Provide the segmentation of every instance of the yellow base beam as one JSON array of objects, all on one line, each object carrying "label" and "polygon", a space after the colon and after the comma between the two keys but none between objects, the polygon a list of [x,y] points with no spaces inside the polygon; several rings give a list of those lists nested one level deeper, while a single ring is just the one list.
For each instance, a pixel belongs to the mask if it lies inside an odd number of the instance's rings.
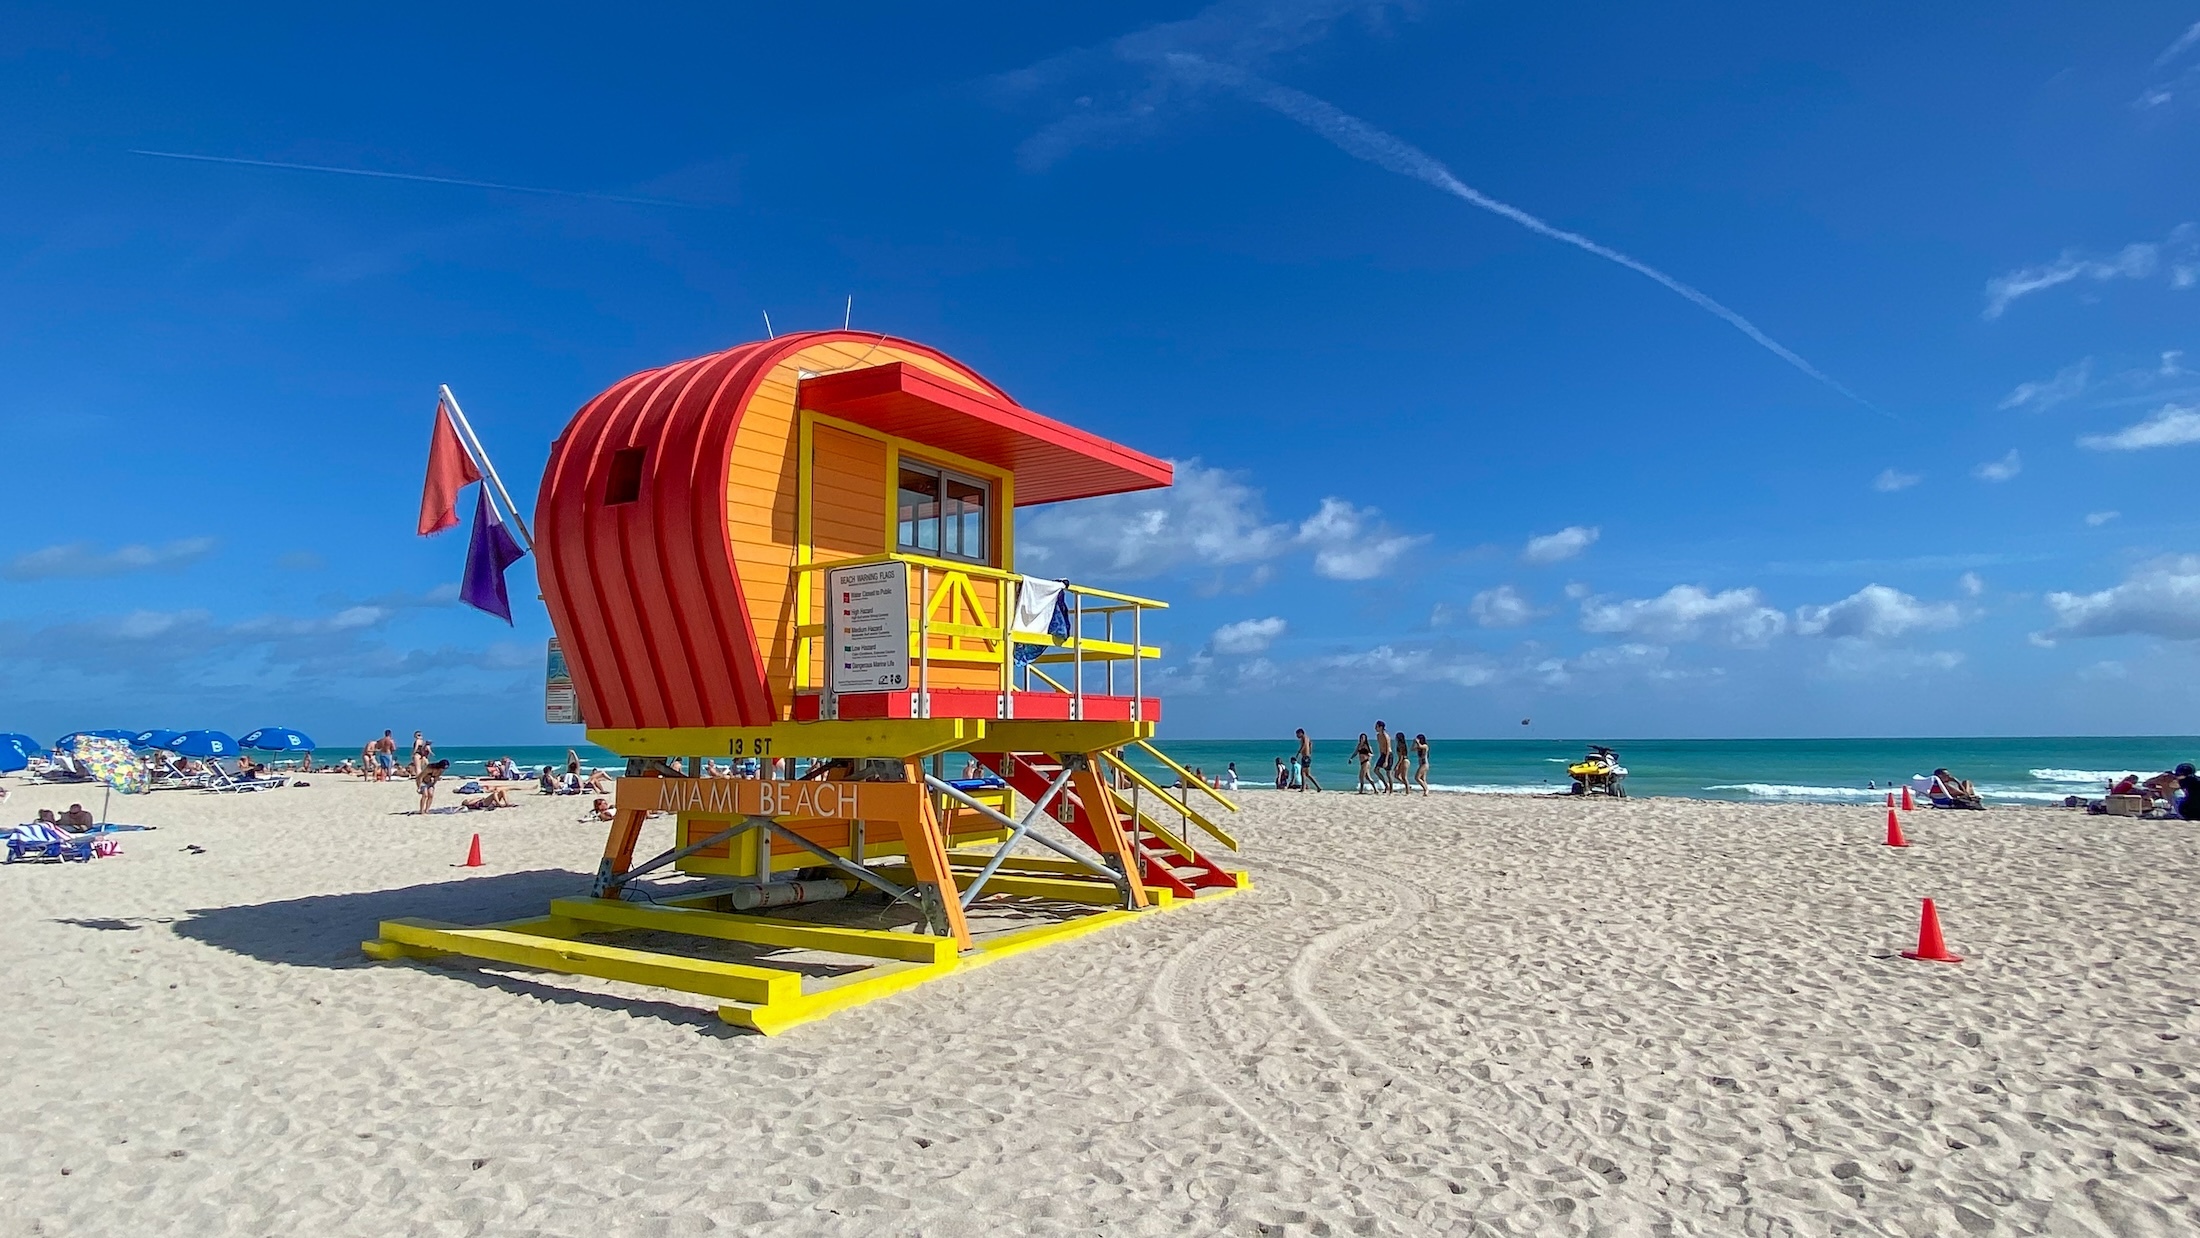
[{"label": "yellow base beam", "polygon": [[806,949],[908,962],[929,963],[951,962],[957,956],[952,940],[926,935],[840,927],[683,907],[596,899],[561,899],[552,901],[551,914],[586,924],[592,932],[599,928],[656,930],[782,948]]},{"label": "yellow base beam", "polygon": [[801,997],[801,975],[793,972],[580,942],[499,928],[468,928],[412,918],[382,922],[380,940],[408,947],[620,981],[726,999],[765,1004]]},{"label": "yellow base beam", "polygon": [[[638,904],[578,898],[555,900],[552,915],[471,929],[409,918],[382,922],[380,939],[363,943],[364,952],[377,959],[468,957],[628,982],[721,998],[718,1015],[725,1022],[769,1035],[950,975],[1127,922],[1144,913],[1116,908],[983,937],[958,958],[949,939],[714,912],[675,904]],[[772,946],[829,951],[877,959],[873,965],[846,975],[817,979],[794,972],[569,940],[576,935],[620,929],[655,930]],[[1118,893],[1106,883],[1040,877],[996,878],[988,888],[1011,882],[1028,888],[1009,892],[1079,902],[1114,901]],[[1189,905],[1148,887],[1156,908]],[[1234,892],[1214,889],[1207,898]]]}]

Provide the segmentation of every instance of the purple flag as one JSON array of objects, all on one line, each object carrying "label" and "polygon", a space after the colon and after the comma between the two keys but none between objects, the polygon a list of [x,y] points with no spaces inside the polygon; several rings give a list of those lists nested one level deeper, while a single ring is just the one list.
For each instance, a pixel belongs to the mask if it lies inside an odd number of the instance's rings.
[{"label": "purple flag", "polygon": [[477,493],[477,503],[459,598],[467,604],[513,623],[504,577],[504,571],[526,553],[506,529],[488,500],[484,485]]}]

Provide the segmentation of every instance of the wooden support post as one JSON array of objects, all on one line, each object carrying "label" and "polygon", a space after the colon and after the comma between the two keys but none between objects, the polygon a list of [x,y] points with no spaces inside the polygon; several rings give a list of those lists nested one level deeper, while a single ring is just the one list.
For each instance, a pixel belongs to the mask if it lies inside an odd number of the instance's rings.
[{"label": "wooden support post", "polygon": [[1132,907],[1144,909],[1148,903],[1142,879],[1144,875],[1128,838],[1123,831],[1116,803],[1101,775],[1099,753],[1086,754],[1082,766],[1074,772],[1072,787],[1103,854],[1116,856],[1121,864],[1121,871],[1128,881]]},{"label": "wooden support post", "polygon": [[599,879],[620,877],[631,869],[636,845],[647,814],[645,810],[620,808],[616,810],[606,844],[602,865],[599,870]]},{"label": "wooden support post", "polygon": [[[917,819],[900,822],[910,864],[917,882],[933,887],[948,928],[959,949],[971,949],[972,941],[948,858],[944,834],[930,794],[921,798]],[[921,786],[923,770],[922,758],[906,762],[907,778]]]}]

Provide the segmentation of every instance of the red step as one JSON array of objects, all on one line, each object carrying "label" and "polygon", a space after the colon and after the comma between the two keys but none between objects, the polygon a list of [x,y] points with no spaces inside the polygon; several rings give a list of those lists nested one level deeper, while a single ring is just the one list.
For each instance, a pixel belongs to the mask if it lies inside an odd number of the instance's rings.
[{"label": "red step", "polygon": [[[1167,889],[1179,897],[1193,898],[1199,888],[1235,888],[1236,877],[1193,847],[1193,858],[1187,859],[1149,835],[1133,833],[1135,822],[1129,815],[1110,805],[1122,830],[1136,839],[1134,851],[1139,864],[1141,884]],[[1019,754],[977,754],[972,754],[979,763],[1001,778],[1027,801],[1036,802],[1060,774],[1062,767],[1050,759]],[[1085,805],[1072,786],[1064,789],[1056,802],[1069,802],[1073,817],[1064,827],[1096,851],[1106,855]]]}]

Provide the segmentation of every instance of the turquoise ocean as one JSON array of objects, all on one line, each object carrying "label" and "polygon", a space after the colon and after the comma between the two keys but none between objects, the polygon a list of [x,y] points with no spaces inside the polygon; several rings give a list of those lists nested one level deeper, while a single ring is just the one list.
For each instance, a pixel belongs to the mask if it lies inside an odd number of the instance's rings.
[{"label": "turquoise ocean", "polygon": [[[1607,740],[1629,771],[1629,794],[1736,801],[1862,803],[1878,801],[1887,785],[1942,766],[1974,782],[1989,802],[2055,804],[2070,795],[2098,795],[2107,781],[2127,773],[2151,774],[2200,757],[2200,737],[1697,740]],[[1430,783],[1435,791],[1459,794],[1555,794],[1567,790],[1566,765],[1585,753],[1585,742],[1568,740],[1435,740],[1431,741]],[[1288,736],[1270,740],[1161,740],[1158,745],[1179,763],[1218,777],[1233,761],[1247,790],[1272,789],[1276,759],[1293,751]],[[489,758],[509,755],[532,770],[549,763],[563,769],[566,745],[502,747],[455,746],[438,749],[454,762],[454,772],[477,774]],[[1353,790],[1352,741],[1324,740],[1316,742],[1316,775],[1329,790]],[[584,744],[576,749],[587,766],[619,769],[624,763],[605,750]],[[1166,784],[1175,777],[1134,749],[1131,762]],[[950,773],[960,773],[960,758],[949,758]]]}]

